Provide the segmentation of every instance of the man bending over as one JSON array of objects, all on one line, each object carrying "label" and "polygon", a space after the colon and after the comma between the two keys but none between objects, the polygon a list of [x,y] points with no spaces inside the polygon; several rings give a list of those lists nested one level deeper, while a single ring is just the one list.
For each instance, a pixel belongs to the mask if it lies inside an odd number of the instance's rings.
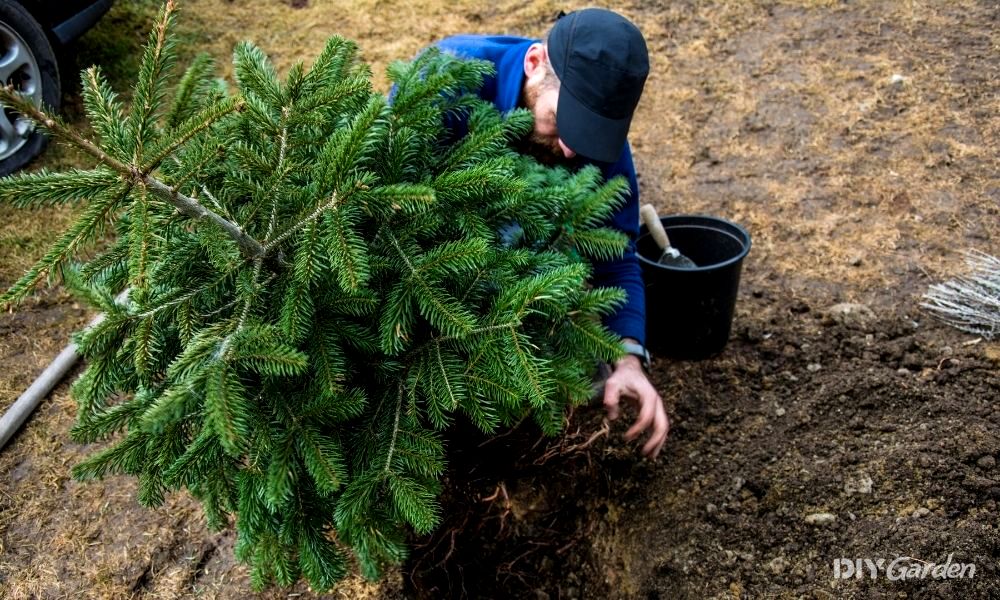
[{"label": "man bending over", "polygon": [[666,439],[670,425],[661,399],[647,377],[648,355],[645,349],[645,307],[643,282],[635,248],[639,218],[639,191],[627,134],[649,70],[648,53],[643,36],[633,23],[613,12],[592,7],[561,16],[543,41],[509,36],[458,35],[441,40],[436,46],[458,56],[488,60],[495,65],[496,75],[487,79],[478,94],[504,113],[522,106],[534,114],[534,129],[523,148],[542,162],[576,168],[592,163],[600,168],[606,180],[622,174],[629,182],[631,193],[625,205],[612,216],[609,225],[627,234],[630,241],[622,259],[594,263],[593,284],[598,287],[621,287],[628,294],[626,304],[604,322],[611,330],[621,336],[626,355],[613,366],[604,384],[603,403],[611,420],[618,419],[622,399],[637,407],[639,416],[624,436],[631,441],[645,431],[651,431],[641,451],[648,457],[656,458]]}]

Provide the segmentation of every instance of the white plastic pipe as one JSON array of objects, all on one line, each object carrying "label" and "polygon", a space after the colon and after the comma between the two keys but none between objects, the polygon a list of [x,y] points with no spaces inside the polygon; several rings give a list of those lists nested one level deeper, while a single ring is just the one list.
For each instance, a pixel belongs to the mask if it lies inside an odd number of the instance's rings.
[{"label": "white plastic pipe", "polygon": [[[62,350],[31,385],[0,418],[0,450],[4,447],[9,440],[20,428],[41,402],[75,364],[79,358],[75,344],[71,343]],[[101,313],[88,324],[87,329],[96,327],[106,316]],[[128,294],[128,290],[124,290],[115,300],[120,303],[126,301]]]}]

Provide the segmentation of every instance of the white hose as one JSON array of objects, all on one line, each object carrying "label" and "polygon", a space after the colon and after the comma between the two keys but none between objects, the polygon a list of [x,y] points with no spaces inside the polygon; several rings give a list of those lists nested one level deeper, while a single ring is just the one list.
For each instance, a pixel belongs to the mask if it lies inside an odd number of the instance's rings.
[{"label": "white hose", "polygon": [[[4,447],[9,440],[20,428],[41,402],[75,364],[79,358],[75,344],[70,343],[59,354],[45,369],[42,373],[31,385],[0,418],[0,450]],[[102,312],[88,324],[87,329],[93,328],[106,317]],[[129,289],[125,290],[115,300],[120,303],[127,299]]]}]

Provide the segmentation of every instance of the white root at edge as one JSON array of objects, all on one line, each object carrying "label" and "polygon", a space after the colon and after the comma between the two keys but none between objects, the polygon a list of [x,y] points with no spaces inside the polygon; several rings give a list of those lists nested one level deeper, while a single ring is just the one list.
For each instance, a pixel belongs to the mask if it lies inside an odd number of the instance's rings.
[{"label": "white root at edge", "polygon": [[935,317],[960,330],[977,335],[989,340],[1000,337],[1000,259],[980,251],[966,251],[966,260],[969,270],[969,274],[930,287],[921,306],[927,310]]}]

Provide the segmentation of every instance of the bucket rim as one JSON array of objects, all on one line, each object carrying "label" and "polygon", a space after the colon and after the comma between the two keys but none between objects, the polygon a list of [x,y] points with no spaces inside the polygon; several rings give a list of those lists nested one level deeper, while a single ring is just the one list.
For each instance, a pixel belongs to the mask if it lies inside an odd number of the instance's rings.
[{"label": "bucket rim", "polygon": [[[741,225],[724,218],[703,214],[672,214],[658,217],[665,229],[682,227],[701,228],[711,229],[710,224],[715,223],[725,225],[737,231],[740,235],[735,235],[732,231],[716,230],[733,237],[741,243],[742,249],[737,255],[727,260],[709,265],[685,268],[662,264],[645,257],[636,250],[636,255],[640,262],[664,270],[680,272],[701,272],[720,269],[743,261],[748,254],[752,247],[752,238],[747,229]],[[705,224],[685,223],[677,223],[669,224],[667,220],[675,220],[681,218],[690,218],[706,220]],[[651,235],[645,225],[641,225],[636,240],[636,249],[639,240]]]}]

